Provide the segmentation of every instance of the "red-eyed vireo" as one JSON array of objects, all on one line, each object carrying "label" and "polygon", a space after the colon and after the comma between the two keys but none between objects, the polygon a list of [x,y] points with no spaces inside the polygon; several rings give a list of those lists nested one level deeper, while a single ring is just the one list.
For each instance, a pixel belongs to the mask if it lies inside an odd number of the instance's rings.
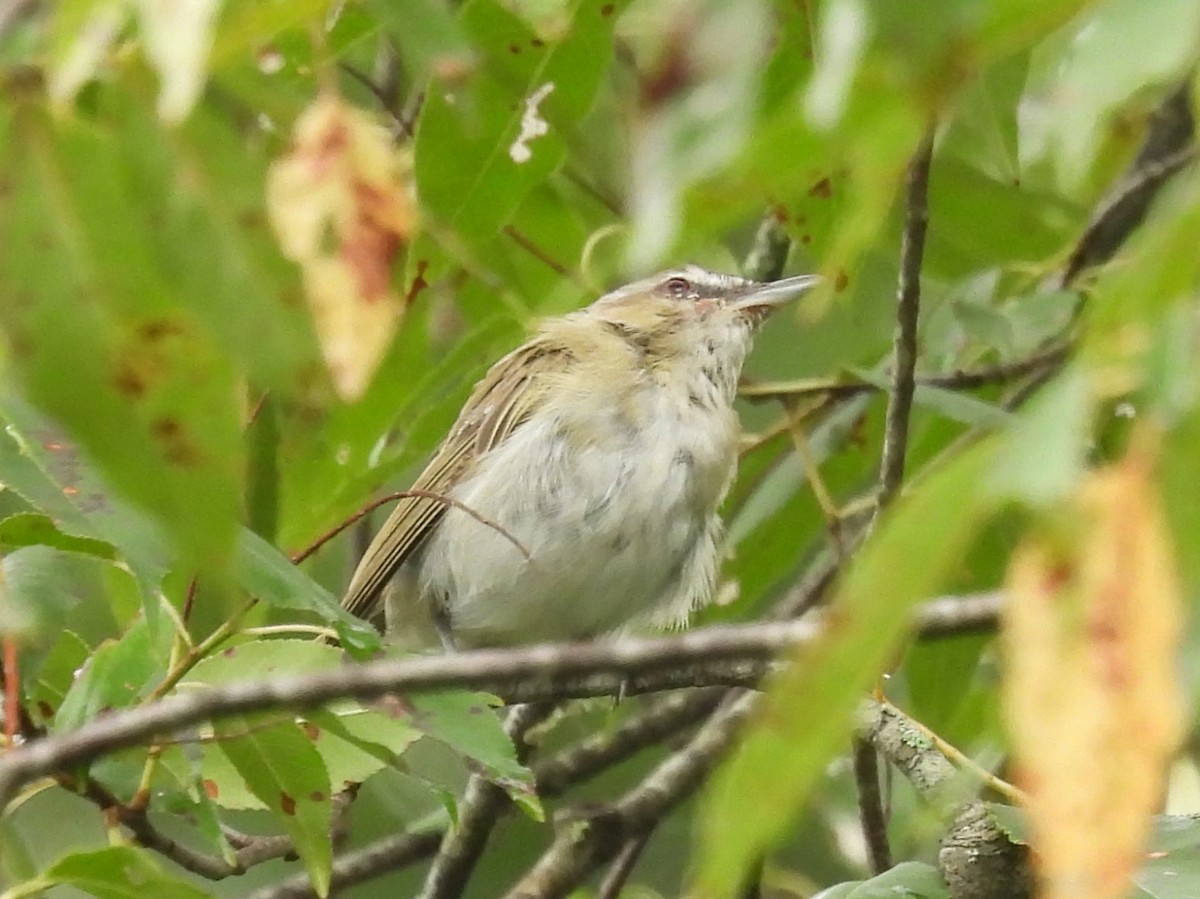
[{"label": "red-eyed vireo", "polygon": [[717,510],[735,472],[739,425],[733,406],[738,379],[756,328],[773,309],[811,288],[819,279],[809,274],[764,284],[688,266],[621,286],[580,311],[543,322],[536,336],[497,362],[476,386],[452,429],[408,496],[399,501],[359,563],[342,604],[357,615],[373,619],[384,606],[389,634],[409,645],[435,642],[460,647],[588,638],[633,625],[677,624],[713,594],[723,531]]}]

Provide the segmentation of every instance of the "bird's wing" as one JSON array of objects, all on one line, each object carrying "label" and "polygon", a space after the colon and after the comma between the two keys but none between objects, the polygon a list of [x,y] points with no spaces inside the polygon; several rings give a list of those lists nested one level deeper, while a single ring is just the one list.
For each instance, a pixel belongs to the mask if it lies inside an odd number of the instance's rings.
[{"label": "bird's wing", "polygon": [[360,617],[371,619],[378,610],[378,600],[385,585],[414,550],[431,533],[449,506],[435,497],[448,495],[468,474],[482,455],[499,445],[535,411],[545,392],[529,389],[536,382],[562,370],[570,361],[570,352],[555,342],[540,338],[524,345],[496,363],[476,386],[439,450],[411,488],[416,495],[401,497],[367,549],[342,600],[342,607]]}]

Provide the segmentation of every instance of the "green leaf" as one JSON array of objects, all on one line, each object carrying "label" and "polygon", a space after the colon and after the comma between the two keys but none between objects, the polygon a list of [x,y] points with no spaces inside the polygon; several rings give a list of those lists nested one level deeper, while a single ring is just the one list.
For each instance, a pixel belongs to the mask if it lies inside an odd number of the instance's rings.
[{"label": "green leaf", "polygon": [[119,121],[51,118],[42,106],[27,101],[0,123],[0,142],[9,161],[7,189],[0,191],[0,238],[9,250],[0,257],[0,319],[12,363],[29,399],[55,418],[80,441],[110,483],[160,521],[185,555],[218,584],[230,562],[240,497],[240,441],[234,373],[222,351],[191,310],[178,304],[172,256],[188,252],[187,241],[173,242],[169,251],[157,239],[168,232],[174,193],[157,182]]},{"label": "green leaf", "polygon": [[[952,420],[975,427],[990,428],[1002,428],[1015,422],[1015,417],[1004,409],[964,393],[942,388],[924,385],[917,385],[914,392],[914,403],[932,410]],[[854,369],[854,375],[883,390],[890,389],[890,380],[885,373],[863,369]]]},{"label": "green leaf", "polygon": [[94,719],[103,712],[131,706],[159,682],[167,669],[173,634],[167,629],[160,629],[157,638],[146,624],[146,618],[140,617],[117,641],[106,641],[93,652],[64,698],[54,718],[53,730],[60,733],[68,732]]},{"label": "green leaf", "polygon": [[9,425],[0,437],[0,480],[49,517],[54,526],[68,535],[104,541],[118,547],[148,596],[153,596],[169,566],[171,559],[170,549],[155,524],[112,493],[111,489],[99,478],[74,443],[52,422],[17,396],[0,394],[0,410]]},{"label": "green leaf", "polygon": [[57,632],[69,610],[78,600],[73,559],[60,551],[46,546],[27,546],[4,556],[0,562],[0,633],[35,643],[41,635]]},{"label": "green leaf", "polygon": [[1092,401],[1087,373],[1080,364],[1069,367],[1043,388],[1024,410],[998,450],[994,467],[988,475],[988,486],[998,496],[1016,499],[1037,505],[1047,504],[1064,496],[1074,488],[1083,469],[1087,454],[1092,414]]},{"label": "green leaf", "polygon": [[237,575],[240,584],[250,593],[273,607],[314,613],[337,628],[340,639],[346,647],[365,654],[375,651],[379,645],[379,635],[370,625],[346,612],[332,595],[298,568],[277,549],[249,530],[243,529],[238,540]]},{"label": "green leaf", "polygon": [[328,893],[332,852],[330,829],[332,813],[330,780],[320,755],[300,727],[291,723],[265,725],[252,719],[236,719],[219,723],[217,746],[237,770],[254,796],[268,808],[290,837],[318,895],[323,896]]},{"label": "green leaf", "polygon": [[474,52],[458,20],[454,17],[449,4],[442,0],[409,0],[403,4],[382,0],[368,0],[368,7],[400,48],[400,57],[414,83],[424,84],[432,77],[436,82],[451,82],[469,72],[475,67]]},{"label": "green leaf", "polygon": [[[481,68],[456,85],[446,85],[427,94],[417,130],[415,152],[417,184],[423,207],[470,243],[490,238],[506,224],[525,195],[560,165],[565,157],[564,135],[571,134],[590,106],[612,54],[612,27],[625,1],[577,0],[569,29],[562,38],[541,37],[508,9],[489,0],[472,0],[463,6],[459,21],[481,55]],[[523,117],[527,126],[537,119],[548,124],[546,132],[523,130]]]},{"label": "green leaf", "polygon": [[[61,635],[44,659],[31,670],[25,670],[30,708],[41,724],[48,725],[53,719],[68,692],[75,682],[77,675],[84,667],[91,653],[91,647],[78,635],[71,631],[62,631]],[[33,684],[27,683],[33,677]]]},{"label": "green leaf", "polygon": [[10,547],[44,546],[68,552],[83,554],[110,561],[118,556],[114,546],[107,541],[73,535],[60,530],[49,516],[36,513],[19,513],[0,520],[0,544]]},{"label": "green leaf", "polygon": [[1136,0],[1112,0],[1095,6],[1090,15],[1081,18],[1072,42],[1059,63],[1057,83],[1049,86],[1052,97],[1072,97],[1071,103],[1057,103],[1047,121],[1052,141],[1056,146],[1060,174],[1068,183],[1077,184],[1087,174],[1104,129],[1116,126],[1115,108],[1146,88],[1161,85],[1176,78],[1195,60],[1195,35],[1200,29],[1200,7],[1193,3],[1144,5]]},{"label": "green leaf", "polygon": [[197,662],[180,681],[181,688],[190,685],[216,686],[286,674],[309,673],[335,669],[344,663],[341,651],[331,645],[310,639],[258,639],[230,646]]},{"label": "green leaf", "polygon": [[[407,719],[364,708],[355,703],[338,703],[334,709],[308,711],[304,728],[323,761],[330,781],[340,788],[361,782],[384,767],[393,764],[397,756],[423,733]],[[265,677],[292,674],[307,674],[336,669],[345,664],[343,653],[331,645],[312,640],[288,639],[254,640],[232,646],[197,663],[179,683],[183,690],[200,685],[211,686],[252,681]],[[257,807],[230,781],[228,768],[218,759],[206,759],[205,774],[228,807]]]},{"label": "green leaf", "polygon": [[404,718],[356,706],[341,704],[337,710],[319,710],[306,714],[316,747],[328,769],[331,783],[342,788],[361,783],[377,772],[393,765],[402,752],[423,734]]},{"label": "green leaf", "polygon": [[126,846],[111,846],[99,850],[75,852],[59,860],[38,876],[37,880],[46,890],[55,885],[68,886],[99,899],[145,899],[148,895],[160,899],[204,899],[208,894],[165,872],[155,863],[147,850]]},{"label": "green leaf", "polygon": [[721,896],[734,894],[751,864],[784,833],[832,757],[847,740],[854,708],[895,649],[896,642],[906,631],[912,606],[933,593],[966,551],[987,510],[979,482],[994,460],[995,442],[984,442],[963,453],[907,493],[887,515],[851,571],[832,607],[836,623],[770,684],[755,719],[737,749],[716,772],[705,795],[700,824],[697,883],[702,895]]},{"label": "green leaf", "polygon": [[936,868],[926,863],[908,861],[897,864],[889,870],[856,885],[850,891],[839,894],[846,899],[950,899],[950,893]]},{"label": "green leaf", "polygon": [[542,811],[537,798],[532,773],[517,760],[515,749],[492,707],[497,701],[488,695],[456,691],[443,691],[416,695],[408,698],[407,703],[412,709],[410,723],[421,731],[480,763],[488,770],[490,779],[505,789],[513,800],[519,803],[539,821],[542,817]]}]

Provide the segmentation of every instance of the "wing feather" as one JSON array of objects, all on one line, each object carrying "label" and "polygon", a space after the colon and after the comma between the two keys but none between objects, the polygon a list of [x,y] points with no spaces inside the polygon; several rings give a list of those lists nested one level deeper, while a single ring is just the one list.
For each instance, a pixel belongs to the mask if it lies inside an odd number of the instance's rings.
[{"label": "wing feather", "polygon": [[[476,386],[444,442],[411,489],[429,494],[447,495],[468,476],[483,455],[504,442],[535,410],[545,392],[531,389],[535,383],[564,369],[572,355],[563,345],[541,338],[524,345],[497,362]],[[344,608],[361,618],[373,618],[377,612],[382,591],[399,568],[433,531],[449,506],[431,496],[410,496],[399,499],[387,519],[368,547],[341,602]]]}]

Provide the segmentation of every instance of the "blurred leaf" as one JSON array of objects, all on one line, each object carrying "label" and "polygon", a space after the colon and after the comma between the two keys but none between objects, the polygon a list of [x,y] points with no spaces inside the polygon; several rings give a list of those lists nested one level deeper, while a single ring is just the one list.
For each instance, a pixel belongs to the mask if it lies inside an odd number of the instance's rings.
[{"label": "blurred leaf", "polygon": [[311,879],[314,891],[321,897],[328,894],[332,851],[330,829],[332,811],[330,781],[321,758],[311,741],[297,725],[289,723],[267,725],[252,719],[242,718],[221,722],[217,729],[219,739],[216,744],[237,770],[254,796],[268,808],[289,836]]},{"label": "blurred leaf", "polygon": [[202,92],[206,78],[206,63],[212,40],[212,32],[221,4],[220,0],[173,0],[169,4],[154,0],[137,0],[140,34],[147,56],[159,74],[162,83],[158,99],[158,114],[167,123],[178,123],[185,118]]},{"label": "blurred leaf", "polygon": [[48,89],[50,98],[58,105],[65,106],[72,102],[82,86],[95,76],[128,19],[132,8],[131,0],[78,0],[55,4],[50,33],[50,63],[48,67]]},{"label": "blurred leaf", "polygon": [[[929,409],[955,421],[972,426],[984,428],[1003,428],[1013,423],[1014,416],[1000,407],[976,398],[966,393],[927,385],[917,385],[914,392],[914,403]],[[882,373],[857,368],[853,373],[864,381],[884,390],[890,389],[890,377]]]},{"label": "blurred leaf", "polygon": [[0,236],[9,249],[0,262],[0,316],[12,360],[30,399],[63,423],[76,436],[118,489],[159,518],[188,557],[219,583],[230,559],[239,497],[239,441],[233,373],[221,351],[188,311],[173,301],[172,273],[157,244],[153,220],[171,197],[146,188],[146,170],[134,145],[124,140],[113,122],[50,119],[43,108],[28,101],[0,124],[10,163],[8,189],[0,192],[0,222],[9,223]]},{"label": "blurred leaf", "polygon": [[[928,203],[931,211],[928,250],[931,260],[940,264],[939,271],[966,274],[991,266],[1038,262],[1054,256],[1082,225],[1080,211],[1046,191],[1032,191],[1018,181],[1004,182],[963,163],[940,157],[930,177]],[[986,208],[988,215],[979,214]]]},{"label": "blurred leaf", "polygon": [[1169,763],[1184,729],[1183,703],[1177,687],[1177,652],[1183,626],[1183,608],[1152,469],[1155,459],[1144,432],[1123,461],[1085,477],[1056,534],[1034,535],[1014,554],[1007,582],[1002,639],[1006,659],[1005,718],[1013,743],[1018,785],[1027,791],[1037,867],[1050,896],[1066,896],[1078,889],[1097,899],[1121,899],[1142,855],[1153,812],[1160,807]]},{"label": "blurred leaf", "polygon": [[60,530],[49,516],[36,513],[20,513],[0,520],[0,544],[11,547],[45,546],[65,551],[84,554],[111,561],[117,557],[116,549],[106,541],[71,535]]},{"label": "blurred leaf", "polygon": [[[754,860],[783,833],[834,753],[846,741],[855,704],[879,673],[908,625],[908,616],[915,603],[931,595],[964,553],[987,509],[979,480],[993,462],[995,442],[984,442],[957,456],[897,502],[861,554],[834,602],[838,624],[799,656],[788,669],[774,679],[740,745],[716,772],[707,790],[701,819],[696,882],[703,895],[732,895]],[[772,802],[764,806],[763,795],[772,795]]]},{"label": "blurred leaf", "polygon": [[1061,60],[1057,81],[1049,97],[1045,122],[1057,147],[1060,176],[1070,185],[1077,185],[1086,174],[1099,141],[1101,129],[1119,127],[1113,116],[1118,106],[1142,90],[1159,86],[1179,76],[1195,60],[1197,37],[1200,32],[1200,7],[1194,4],[1156,4],[1148,6],[1135,0],[1105,0],[1080,22],[1071,45]]},{"label": "blurred leaf", "polygon": [[16,396],[0,396],[0,412],[9,423],[0,439],[0,480],[49,517],[53,525],[67,536],[108,542],[118,547],[148,596],[153,595],[170,563],[170,554],[161,534],[152,522],[117,498],[92,470],[72,441],[56,426]]},{"label": "blurred leaf", "polygon": [[950,893],[936,868],[928,864],[910,861],[899,863],[887,871],[868,880],[852,884],[843,884],[816,894],[812,899],[907,899],[950,899]]},{"label": "blurred leaf", "polygon": [[411,173],[408,158],[397,151],[385,128],[332,92],[326,91],[296,120],[290,152],[273,163],[267,179],[267,210],[284,254],[299,264],[322,352],[338,392],[345,401],[360,399],[391,341],[405,306],[393,287],[391,273],[394,260],[416,233],[417,212],[411,196]]},{"label": "blurred leaf", "polygon": [[[58,885],[68,886],[100,899],[137,899],[148,896],[164,899],[204,899],[208,894],[165,872],[153,861],[147,850],[128,846],[111,846],[99,850],[73,852],[49,867],[36,878],[36,883],[46,890]],[[33,888],[33,883],[21,884],[22,889]]]},{"label": "blurred leaf", "polygon": [[[46,656],[31,670],[27,662],[24,673],[27,685],[28,704],[36,720],[43,726],[47,726],[53,720],[65,697],[89,659],[91,648],[74,632],[65,630]],[[31,677],[35,682],[29,684]]]},{"label": "blurred leaf", "polygon": [[470,74],[475,67],[474,50],[458,20],[453,15],[450,4],[442,0],[414,0],[401,4],[385,0],[368,0],[368,6],[400,49],[399,57],[415,83],[422,84],[429,79],[450,84]]},{"label": "blurred leaf", "polygon": [[6,636],[33,642],[40,635],[58,631],[68,610],[78,601],[70,558],[61,551],[48,546],[27,546],[5,555],[0,563],[0,632]]},{"label": "blurred leaf", "polygon": [[990,488],[1000,496],[1016,498],[1035,505],[1044,505],[1060,498],[1072,491],[1082,473],[1088,449],[1092,411],[1091,389],[1084,369],[1078,364],[1069,367],[1057,376],[1029,403],[999,449],[994,467],[988,478]]}]

